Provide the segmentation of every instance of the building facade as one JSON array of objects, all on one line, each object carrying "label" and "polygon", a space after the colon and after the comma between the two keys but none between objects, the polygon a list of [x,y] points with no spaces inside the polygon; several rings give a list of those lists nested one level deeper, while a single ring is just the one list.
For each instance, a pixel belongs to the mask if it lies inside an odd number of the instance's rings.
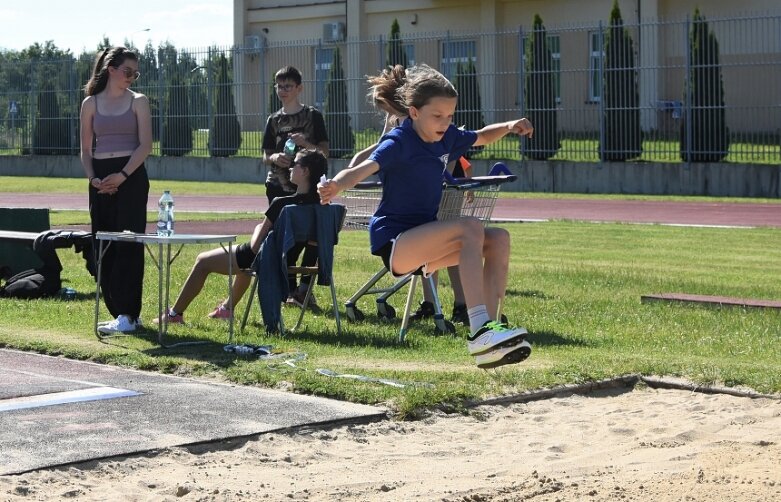
[{"label": "building facade", "polygon": [[[348,91],[348,107],[354,128],[360,129],[378,123],[367,100],[365,76],[375,74],[385,66],[388,34],[393,21],[397,19],[408,64],[427,63],[452,77],[457,64],[470,60],[476,65],[485,122],[492,122],[517,116],[523,105],[523,48],[535,14],[539,14],[544,21],[557,75],[556,90],[560,129],[574,132],[591,130],[600,111],[599,63],[605,29],[614,0],[234,0],[234,43],[243,48],[243,64],[234,66],[240,74],[236,80],[245,83],[237,97],[245,128],[259,128],[271,110],[268,94],[275,70],[289,63],[299,68],[305,76],[304,102],[323,106],[324,86],[336,50],[340,52]],[[730,0],[619,0],[623,21],[634,42],[644,131],[673,129],[679,125],[687,65],[689,23],[695,8],[699,8],[720,44],[728,124],[731,130],[762,134],[778,129],[781,89],[768,83],[781,81],[779,19],[781,8],[776,0],[747,0],[738,6]]]}]

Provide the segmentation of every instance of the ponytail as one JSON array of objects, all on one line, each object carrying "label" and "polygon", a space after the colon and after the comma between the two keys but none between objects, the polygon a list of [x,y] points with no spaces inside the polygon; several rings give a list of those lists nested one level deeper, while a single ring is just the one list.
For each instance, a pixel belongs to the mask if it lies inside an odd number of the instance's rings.
[{"label": "ponytail", "polygon": [[91,77],[86,84],[84,88],[86,96],[93,96],[103,91],[106,87],[108,83],[108,67],[111,66],[115,68],[119,67],[127,59],[138,61],[138,55],[134,52],[124,47],[113,47],[111,48],[106,48],[98,54],[93,69]]},{"label": "ponytail", "polygon": [[395,65],[397,66],[385,68],[380,75],[367,78],[370,85],[369,97],[375,105],[394,115],[399,116],[408,115],[408,107],[401,98],[399,91],[406,81],[406,71],[402,65]]}]

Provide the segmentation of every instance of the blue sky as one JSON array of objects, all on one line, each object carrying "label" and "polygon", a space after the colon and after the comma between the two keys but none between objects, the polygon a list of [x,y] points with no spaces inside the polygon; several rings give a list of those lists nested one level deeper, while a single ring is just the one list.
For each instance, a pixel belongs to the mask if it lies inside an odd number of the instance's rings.
[{"label": "blue sky", "polygon": [[17,0],[0,2],[0,48],[21,50],[37,42],[42,43],[51,39],[60,49],[69,49],[77,56],[83,49],[94,50],[105,34],[114,45],[120,45],[126,38],[142,49],[149,39],[156,48],[160,42],[168,40],[178,48],[201,48],[211,45],[228,46],[233,44],[233,2],[228,0],[130,0],[121,2],[113,0]]}]

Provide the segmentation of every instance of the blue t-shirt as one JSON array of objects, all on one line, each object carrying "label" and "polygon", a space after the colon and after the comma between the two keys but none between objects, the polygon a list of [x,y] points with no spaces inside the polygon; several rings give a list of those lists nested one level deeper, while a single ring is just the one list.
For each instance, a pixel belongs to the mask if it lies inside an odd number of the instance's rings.
[{"label": "blue t-shirt", "polygon": [[441,140],[433,143],[425,143],[413,129],[410,118],[383,136],[376,150],[371,154],[370,159],[379,164],[378,176],[382,184],[382,198],[369,224],[371,252],[376,253],[387,243],[406,230],[435,220],[442,194],[443,174],[449,159],[457,159],[469,149],[477,139],[476,132],[462,130],[451,124]]}]

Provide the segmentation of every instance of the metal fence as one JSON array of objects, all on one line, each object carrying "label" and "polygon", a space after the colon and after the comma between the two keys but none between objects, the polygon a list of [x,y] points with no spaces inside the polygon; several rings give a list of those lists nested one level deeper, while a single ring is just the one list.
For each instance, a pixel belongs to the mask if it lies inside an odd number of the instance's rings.
[{"label": "metal fence", "polygon": [[[366,98],[366,75],[374,75],[387,64],[388,40],[384,37],[330,41],[319,39],[270,44],[258,38],[252,46],[202,49],[148,48],[141,53],[140,77],[133,89],[148,96],[152,106],[155,155],[210,156],[209,133],[220,114],[235,114],[241,127],[241,144],[235,156],[260,157],[263,127],[270,112],[274,112],[273,75],[283,65],[297,66],[304,76],[302,102],[317,106],[326,116],[335,156],[347,157],[376,141],[383,122]],[[728,162],[780,163],[781,83],[781,16],[758,15],[706,20],[718,44],[725,117],[729,140]],[[459,119],[492,123],[526,115],[524,93],[528,91],[526,52],[531,26],[491,33],[469,32],[443,32],[402,36],[401,45],[407,64],[427,63],[458,83],[471,62],[476,70],[470,85],[463,87]],[[0,73],[0,154],[76,154],[78,150],[78,113],[93,54],[62,61],[4,61]],[[692,19],[652,20],[624,26],[633,44],[642,142],[641,161],[681,162],[683,124],[696,105],[683,92],[693,70],[689,49]],[[598,162],[600,139],[604,133],[604,99],[606,21],[589,25],[547,27],[546,38],[552,61],[549,71],[553,83],[557,129],[560,146],[553,159]],[[522,159],[518,138],[507,138],[476,153],[476,158]],[[336,111],[328,109],[329,79],[339,65],[347,100]],[[191,135],[191,149],[185,138],[170,137],[176,117],[187,125],[182,134]],[[354,142],[341,146],[332,140],[352,134]],[[228,96],[234,109],[218,106],[219,96]],[[227,77],[220,72],[220,57],[226,58]]]}]

